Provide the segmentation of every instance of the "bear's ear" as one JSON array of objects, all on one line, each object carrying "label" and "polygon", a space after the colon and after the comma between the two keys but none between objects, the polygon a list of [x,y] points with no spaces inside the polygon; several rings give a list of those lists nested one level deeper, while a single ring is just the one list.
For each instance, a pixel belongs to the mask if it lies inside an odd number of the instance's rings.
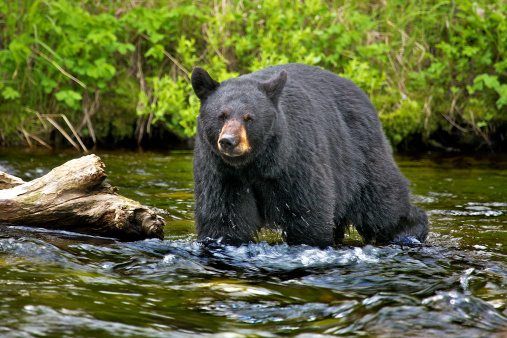
[{"label": "bear's ear", "polygon": [[213,80],[206,70],[199,67],[195,67],[192,73],[191,78],[191,83],[195,93],[202,102],[220,85],[217,81]]},{"label": "bear's ear", "polygon": [[267,81],[260,84],[260,88],[265,92],[270,99],[276,102],[284,87],[286,83],[287,79],[287,72],[283,69],[278,75],[272,78]]}]

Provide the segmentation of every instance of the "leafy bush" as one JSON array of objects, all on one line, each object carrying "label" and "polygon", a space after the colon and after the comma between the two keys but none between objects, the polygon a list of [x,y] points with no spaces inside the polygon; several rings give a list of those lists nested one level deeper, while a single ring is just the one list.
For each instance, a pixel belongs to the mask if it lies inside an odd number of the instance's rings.
[{"label": "leafy bush", "polygon": [[[421,2],[399,0],[362,2],[313,0],[309,1],[274,0],[205,2],[197,4],[190,1],[152,1],[143,7],[129,2],[51,0],[41,1],[9,1],[0,3],[0,133],[9,139],[21,127],[30,130],[34,113],[64,113],[79,127],[82,135],[88,135],[94,123],[99,140],[111,135],[128,136],[136,123],[141,137],[151,124],[162,125],[184,139],[195,135],[198,104],[189,84],[189,75],[195,64],[205,67],[219,80],[275,64],[297,62],[321,66],[354,81],[369,95],[378,110],[387,135],[395,146],[417,134],[429,142],[434,133],[462,133],[464,141],[476,134],[475,143],[490,143],[491,136],[507,123],[507,6],[503,0],[457,1],[430,0]],[[93,123],[85,123],[88,116]]]}]

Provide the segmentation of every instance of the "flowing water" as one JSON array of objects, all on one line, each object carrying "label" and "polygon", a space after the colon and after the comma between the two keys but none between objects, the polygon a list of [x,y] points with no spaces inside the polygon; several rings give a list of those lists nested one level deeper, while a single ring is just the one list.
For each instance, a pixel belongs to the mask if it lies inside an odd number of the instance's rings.
[{"label": "flowing water", "polygon": [[[5,337],[174,337],[213,336],[242,337],[313,336],[416,337],[506,337],[507,330],[507,161],[496,158],[477,160],[466,158],[398,158],[401,169],[411,181],[415,202],[427,210],[431,221],[431,233],[427,244],[421,247],[363,246],[355,233],[350,234],[346,246],[323,250],[305,246],[260,243],[237,247],[205,248],[196,242],[193,230],[192,153],[157,153],[109,152],[99,154],[106,164],[110,182],[119,187],[122,194],[157,208],[166,218],[165,240],[152,240],[124,243],[109,239],[48,230],[0,226],[0,336]],[[57,155],[19,151],[2,151],[0,155],[0,167],[25,179],[34,179],[77,154]]]}]

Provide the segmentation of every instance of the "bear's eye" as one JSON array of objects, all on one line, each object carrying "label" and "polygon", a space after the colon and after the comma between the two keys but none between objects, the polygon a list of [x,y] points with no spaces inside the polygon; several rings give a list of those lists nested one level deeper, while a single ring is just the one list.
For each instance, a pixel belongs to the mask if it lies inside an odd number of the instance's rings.
[{"label": "bear's eye", "polygon": [[219,118],[224,120],[228,118],[229,114],[228,112],[224,111],[219,114]]},{"label": "bear's eye", "polygon": [[247,115],[246,113],[243,117],[243,119],[245,122],[249,122],[253,120],[252,116],[251,115],[247,113]]}]

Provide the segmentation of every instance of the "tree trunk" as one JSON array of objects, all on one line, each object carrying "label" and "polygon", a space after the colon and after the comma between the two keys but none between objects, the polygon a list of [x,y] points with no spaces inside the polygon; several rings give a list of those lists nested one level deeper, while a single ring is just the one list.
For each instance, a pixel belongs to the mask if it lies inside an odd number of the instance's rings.
[{"label": "tree trunk", "polygon": [[104,181],[106,177],[103,163],[97,155],[88,155],[67,162],[39,178],[26,182],[16,177],[0,172],[0,218],[0,222],[15,225],[33,226],[46,228],[68,230],[90,234],[116,237],[123,240],[134,240],[146,238],[163,238],[164,219],[148,208],[137,202],[117,194],[116,189]]}]

